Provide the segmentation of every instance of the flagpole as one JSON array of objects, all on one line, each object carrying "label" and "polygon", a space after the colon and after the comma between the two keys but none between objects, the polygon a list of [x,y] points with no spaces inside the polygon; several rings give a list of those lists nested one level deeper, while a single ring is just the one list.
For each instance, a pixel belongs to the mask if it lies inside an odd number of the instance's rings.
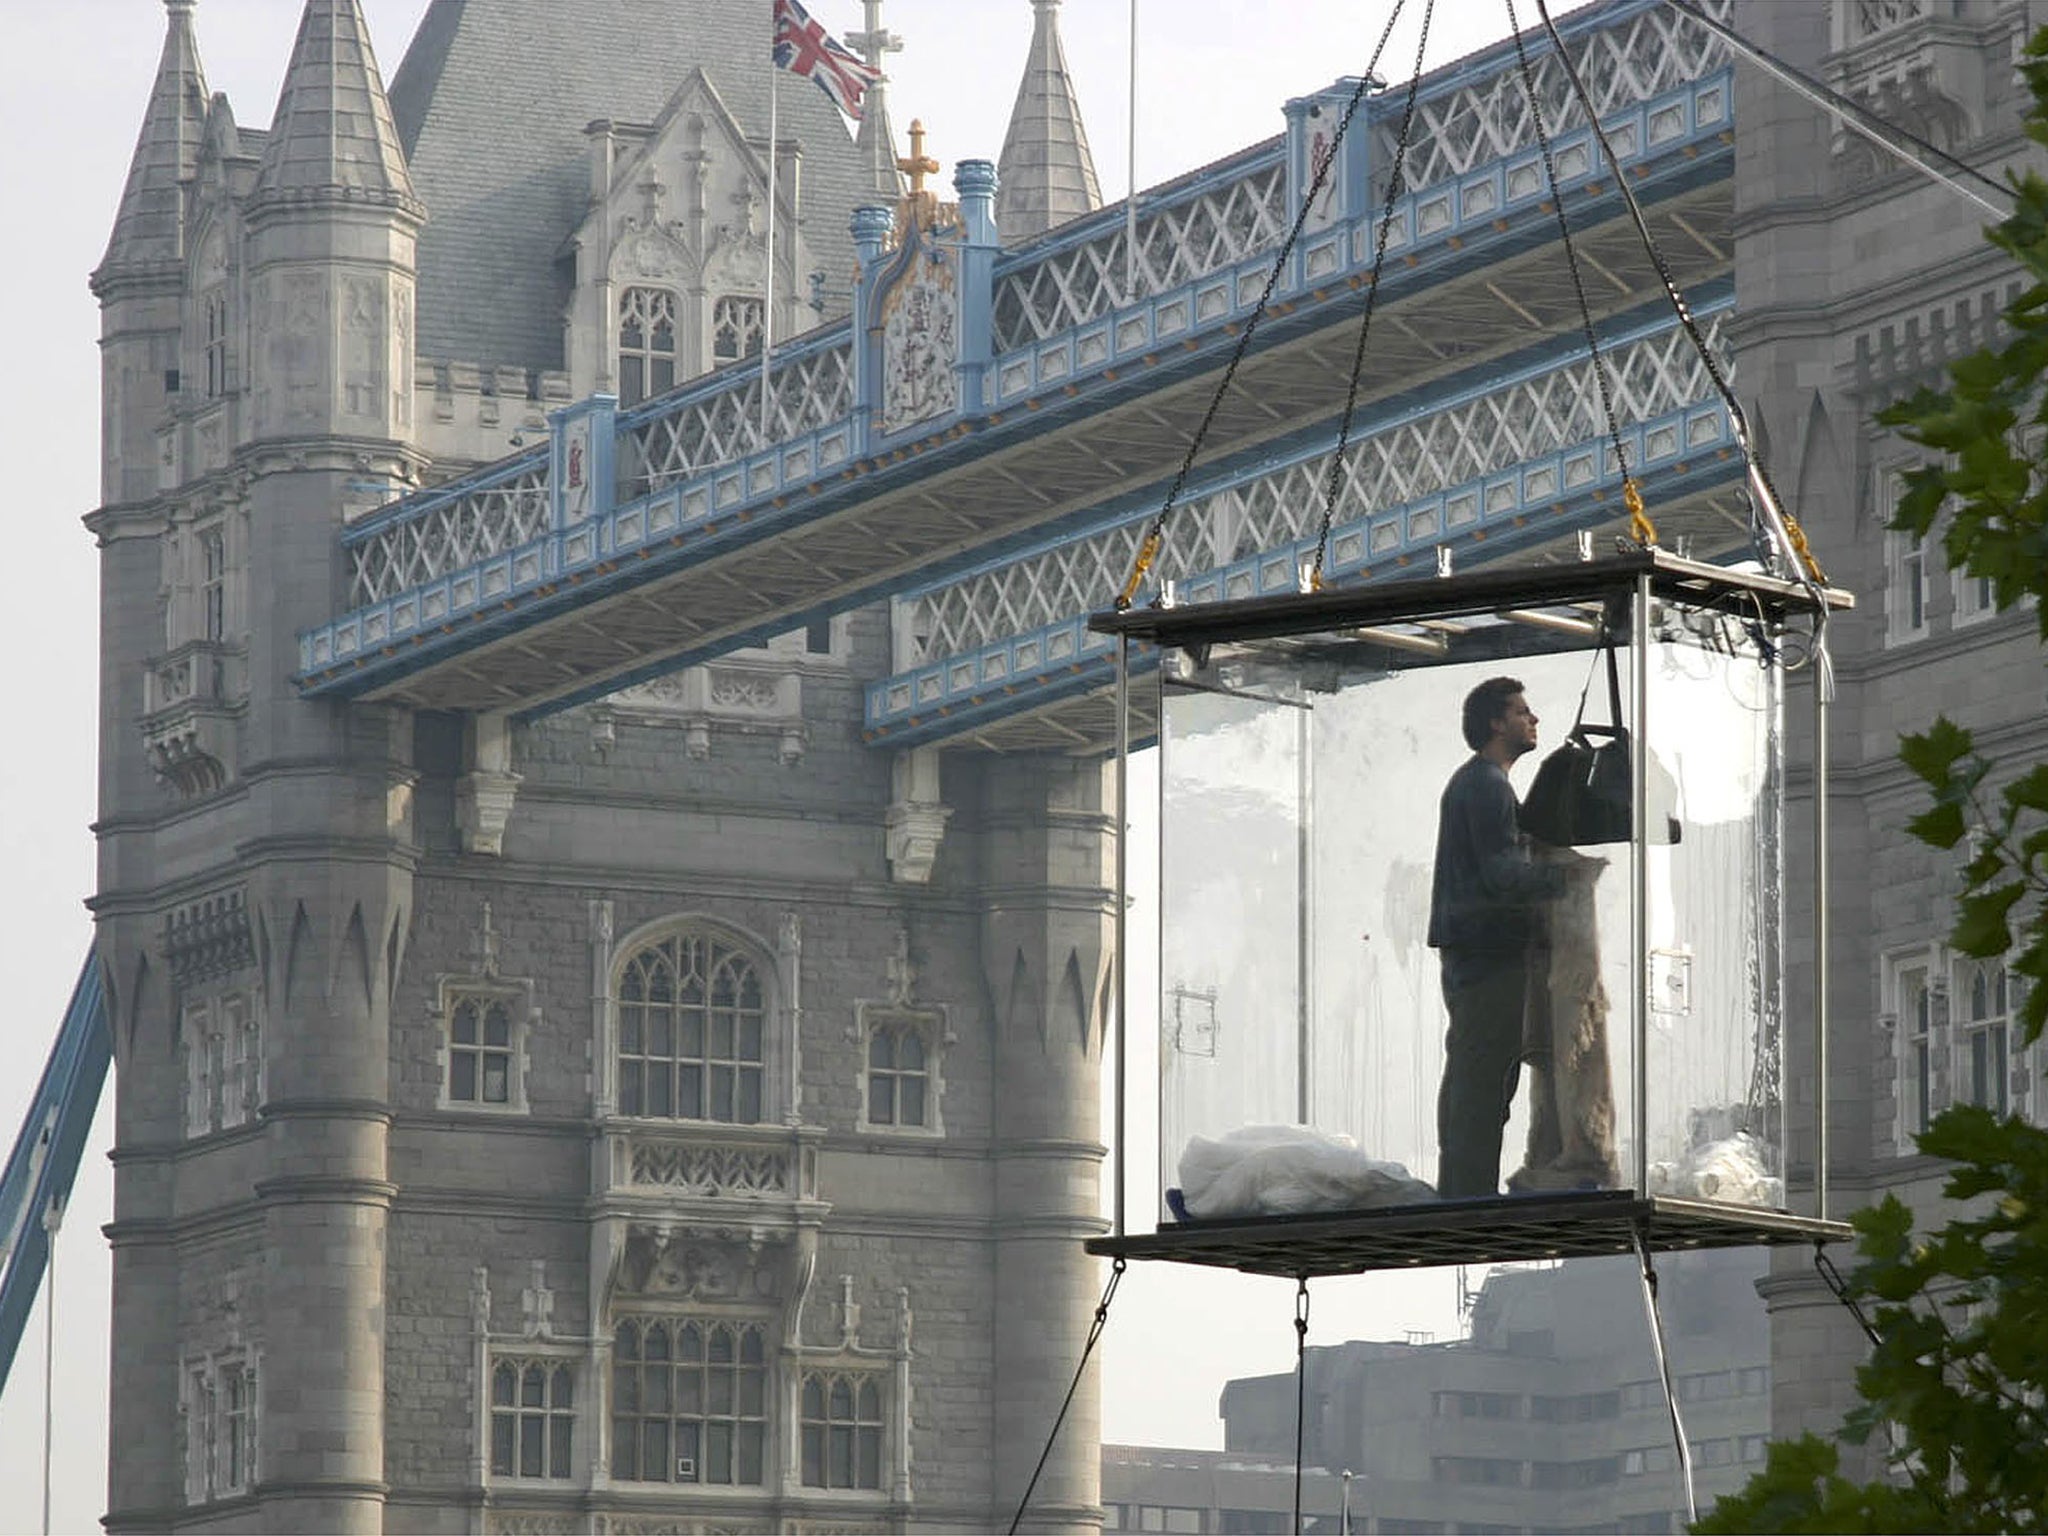
[{"label": "flagpole", "polygon": [[765,282],[760,371],[761,395],[760,428],[761,446],[766,447],[770,439],[771,400],[770,389],[770,358],[774,329],[775,258],[775,235],[777,219],[778,119],[778,84],[781,67],[775,61],[771,45],[767,198],[766,261],[767,271]]},{"label": "flagpole", "polygon": [[1137,300],[1137,205],[1138,187],[1136,173],[1139,67],[1139,35],[1138,0],[1129,0],[1130,21],[1127,168],[1126,227],[1126,288],[1124,303],[1131,304]]}]

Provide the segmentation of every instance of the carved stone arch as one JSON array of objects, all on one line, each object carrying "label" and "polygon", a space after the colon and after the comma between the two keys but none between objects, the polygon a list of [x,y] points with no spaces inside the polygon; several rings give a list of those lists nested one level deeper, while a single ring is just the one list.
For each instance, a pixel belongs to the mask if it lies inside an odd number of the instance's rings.
[{"label": "carved stone arch", "polygon": [[374,954],[367,934],[361,903],[351,904],[349,916],[341,931],[329,968],[328,989],[330,997],[358,1004],[366,1011],[373,1006],[376,995]]},{"label": "carved stone arch", "polygon": [[1817,389],[1812,392],[1804,415],[1791,511],[1803,517],[1808,516],[1817,498],[1826,494],[1826,486],[1842,484],[1847,478],[1848,470],[1839,447],[1834,421],[1821,391]]},{"label": "carved stone arch", "polygon": [[1062,971],[1058,991],[1057,1010],[1061,1016],[1055,1026],[1058,1030],[1072,1029],[1085,1054],[1090,1046],[1090,1018],[1089,993],[1082,983],[1078,954],[1069,950]]},{"label": "carved stone arch", "polygon": [[285,1010],[295,1010],[307,1000],[304,986],[306,969],[312,959],[313,938],[310,918],[302,901],[294,901],[292,906],[277,993]]},{"label": "carved stone arch", "polygon": [[1039,989],[1029,961],[1022,947],[1013,949],[1007,984],[998,1000],[997,1017],[1006,1033],[1029,1029],[1043,1034],[1043,1011],[1040,1006]]},{"label": "carved stone arch", "polygon": [[638,226],[626,229],[614,242],[608,265],[609,276],[620,287],[645,284],[672,288],[682,293],[695,286],[699,265],[695,255],[673,229],[666,226]]},{"label": "carved stone arch", "polygon": [[234,228],[231,212],[223,202],[202,201],[189,237],[188,280],[192,291],[196,294],[226,281],[235,262],[237,232]]},{"label": "carved stone arch", "polygon": [[775,982],[774,958],[776,947],[773,940],[729,919],[697,909],[686,909],[645,922],[618,939],[614,945],[611,957],[609,983],[615,995],[626,960],[639,951],[672,935],[692,930],[703,931],[726,938],[734,947],[747,952],[771,983]]}]

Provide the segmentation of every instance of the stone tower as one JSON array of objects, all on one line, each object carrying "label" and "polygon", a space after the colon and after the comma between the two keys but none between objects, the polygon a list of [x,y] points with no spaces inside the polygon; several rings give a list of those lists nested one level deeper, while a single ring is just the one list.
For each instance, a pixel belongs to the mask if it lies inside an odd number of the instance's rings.
[{"label": "stone tower", "polygon": [[[1769,424],[1772,469],[1835,584],[1856,591],[1859,608],[1830,625],[1837,689],[1831,716],[1830,1176],[1838,1214],[1894,1191],[1920,1211],[1936,1206],[1942,1175],[1912,1144],[1927,1117],[1954,1102],[1976,1102],[2042,1119],[2044,1055],[2008,1032],[2021,978],[1948,950],[1959,864],[1905,834],[1925,795],[1896,759],[1897,738],[1947,712],[2009,767],[2048,752],[2041,655],[2032,609],[1997,614],[1983,586],[1944,566],[1939,535],[1919,545],[1888,529],[1903,470],[1919,452],[1874,421],[1882,406],[1940,378],[1943,364],[1993,342],[1998,313],[2022,274],[1980,235],[1990,216],[1753,71],[1738,70],[1736,214],[1739,385],[1754,420]],[[1989,172],[2039,157],[2021,133],[2027,93],[2011,62],[2039,11],[1980,0],[1949,6],[1784,6],[1748,0],[1732,19],[1745,36],[1896,124]],[[1852,1366],[1864,1353],[1860,1332],[1804,1260],[1784,1249],[1763,1289],[1773,1315],[1774,1432],[1828,1431],[1854,1401]],[[1812,802],[1800,769],[1811,735],[1810,673],[1801,673],[1788,710],[1794,729],[1788,847],[1810,847]],[[1813,1103],[1810,974],[1788,977],[1793,1029],[1787,1054],[1788,1104]],[[1794,888],[1790,908],[1803,927],[1813,892]],[[1811,1126],[1794,1121],[1791,1145],[1810,1148]],[[1789,952],[1805,953],[1806,934],[1793,932]]]},{"label": "stone tower", "polygon": [[[104,314],[102,761],[98,930],[118,1042],[111,1529],[411,1531],[960,1530],[1007,1524],[1078,1358],[1098,1277],[1080,1242],[1098,1227],[1099,1081],[1110,955],[1109,840],[1101,765],[1055,755],[877,754],[860,743],[861,683],[890,670],[889,613],[874,607],[538,720],[313,701],[296,691],[297,638],[356,590],[340,535],[390,502],[636,400],[759,347],[769,219],[777,220],[777,338],[846,303],[808,275],[851,270],[850,214],[880,191],[873,156],[801,81],[786,85],[772,144],[755,38],[714,0],[514,0],[434,0],[387,92],[357,0],[307,0],[274,118],[257,131],[205,90],[191,0],[166,0],[167,39],[107,256],[93,278]],[[1035,1498],[1032,1529],[1074,1531],[1099,1522],[1093,1386],[1080,1399]],[[987,181],[975,183],[975,238],[994,250]],[[531,46],[579,28],[590,57]],[[892,46],[871,6],[868,47]]]}]

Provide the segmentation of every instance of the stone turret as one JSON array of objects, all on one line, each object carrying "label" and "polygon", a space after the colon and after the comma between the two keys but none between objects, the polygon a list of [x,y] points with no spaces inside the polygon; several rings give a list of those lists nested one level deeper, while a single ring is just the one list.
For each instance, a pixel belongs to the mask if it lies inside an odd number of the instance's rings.
[{"label": "stone turret", "polygon": [[[167,1510],[245,1499],[251,1528],[372,1532],[383,1528],[390,997],[411,925],[410,721],[395,712],[310,705],[296,694],[297,630],[326,614],[345,583],[337,535],[349,509],[420,469],[412,428],[415,243],[422,220],[357,0],[307,0],[273,124],[262,138],[239,133],[224,101],[209,106],[192,39],[192,0],[169,0],[170,37],[108,257],[94,280],[107,317],[110,501],[91,520],[103,546],[103,779],[98,943],[130,1024],[121,1049],[115,1292],[122,1341],[112,1395],[118,1446],[157,1446],[182,1433],[184,1455],[115,1456],[110,1481],[109,1529],[161,1528]],[[197,1215],[221,1236],[194,1247],[179,1223]],[[190,835],[160,835],[169,808]]]},{"label": "stone turret", "polygon": [[155,430],[177,380],[186,188],[196,169],[205,127],[208,98],[193,25],[193,0],[166,0],[168,23],[164,47],[106,253],[92,277],[92,288],[102,305],[103,420],[108,424],[102,447],[102,497],[109,504],[139,499],[154,491]]},{"label": "stone turret", "polygon": [[996,217],[1004,245],[1013,245],[1101,206],[1101,193],[1057,24],[1060,0],[1032,0],[1036,17],[1030,51],[1000,157]]},{"label": "stone turret", "polygon": [[308,0],[247,213],[251,232],[250,291],[260,330],[270,335],[251,362],[252,428],[257,439],[331,431],[347,436],[402,440],[411,432],[415,242],[425,212],[415,196],[364,22],[355,0]]}]

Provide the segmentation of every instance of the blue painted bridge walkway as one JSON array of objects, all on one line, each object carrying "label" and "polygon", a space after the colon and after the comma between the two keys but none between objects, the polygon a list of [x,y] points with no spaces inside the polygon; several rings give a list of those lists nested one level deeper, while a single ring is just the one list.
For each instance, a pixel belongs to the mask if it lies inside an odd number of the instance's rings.
[{"label": "blue painted bridge walkway", "polygon": [[[908,744],[973,733],[991,745],[1072,739],[1057,710],[1095,683],[1079,618],[1116,589],[1145,514],[1157,507],[1256,303],[1350,82],[1288,104],[1283,135],[1139,196],[1134,250],[1120,204],[1011,252],[996,243],[991,168],[967,161],[955,177],[960,202],[893,240],[886,211],[856,215],[861,268],[851,316],[778,352],[764,403],[758,367],[729,368],[626,412],[601,396],[555,414],[547,444],[377,509],[342,534],[352,584],[345,612],[301,637],[301,685],[309,694],[528,716],[582,701],[884,597],[898,598],[900,674],[870,689],[869,737]],[[1571,286],[1511,44],[1503,44],[1425,78],[1394,217],[1333,552],[1338,577],[1361,580],[1448,543],[1477,555],[1540,547],[1616,518],[1618,474],[1605,445]],[[1349,138],[1208,436],[1160,573],[1235,593],[1291,584],[1344,399],[1403,92],[1374,97]],[[1718,548],[1742,541],[1727,424],[1657,297],[1656,279],[1555,58],[1537,49],[1537,84],[1589,294],[1618,366],[1626,439],[1666,528]],[[1655,0],[1615,0],[1572,15],[1564,29],[1619,158],[1681,280],[1710,317],[1728,311],[1733,76],[1718,42]]]}]

